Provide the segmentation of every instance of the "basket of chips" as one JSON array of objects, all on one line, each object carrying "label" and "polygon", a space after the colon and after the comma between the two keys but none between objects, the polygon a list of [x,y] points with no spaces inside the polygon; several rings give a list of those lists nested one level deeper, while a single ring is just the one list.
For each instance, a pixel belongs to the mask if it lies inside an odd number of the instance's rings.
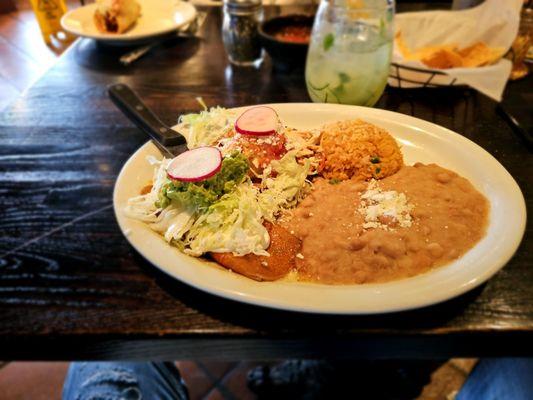
[{"label": "basket of chips", "polygon": [[402,88],[427,88],[453,86],[469,86],[500,102],[511,68],[511,62],[503,57],[510,47],[517,33],[522,0],[510,0],[503,2],[499,0],[486,0],[483,4],[467,10],[457,11],[439,11],[404,13],[396,15],[396,29],[393,58],[388,82],[390,86]]}]

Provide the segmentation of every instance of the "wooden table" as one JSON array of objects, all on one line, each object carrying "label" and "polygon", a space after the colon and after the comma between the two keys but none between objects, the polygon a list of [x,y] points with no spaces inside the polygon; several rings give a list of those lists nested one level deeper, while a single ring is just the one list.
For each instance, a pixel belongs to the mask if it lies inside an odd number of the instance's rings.
[{"label": "wooden table", "polygon": [[[199,109],[195,97],[201,96],[208,105],[238,106],[259,103],[308,101],[302,74],[273,72],[268,58],[260,69],[239,69],[228,66],[219,37],[219,9],[213,9],[199,39],[183,39],[156,50],[130,67],[122,67],[117,60],[119,49],[98,47],[93,41],[81,40],[69,50],[47,74],[17,100],[0,117],[0,359],[181,359],[185,358],[266,359],[298,357],[375,357],[379,358],[508,355],[533,355],[533,284],[531,222],[527,226],[526,236],[513,260],[487,284],[453,301],[416,311],[376,316],[318,316],[270,310],[234,303],[198,291],[167,277],[140,257],[122,236],[114,217],[111,199],[115,178],[124,162],[147,139],[107,100],[106,85],[119,81],[131,85],[166,122],[172,125],[180,113]],[[531,155],[496,111],[494,102],[472,91],[463,89],[408,91],[388,89],[377,106],[428,120],[457,131],[487,149],[507,168],[521,186],[531,211],[533,166]],[[532,100],[531,78],[508,85],[509,110],[517,110]]]}]

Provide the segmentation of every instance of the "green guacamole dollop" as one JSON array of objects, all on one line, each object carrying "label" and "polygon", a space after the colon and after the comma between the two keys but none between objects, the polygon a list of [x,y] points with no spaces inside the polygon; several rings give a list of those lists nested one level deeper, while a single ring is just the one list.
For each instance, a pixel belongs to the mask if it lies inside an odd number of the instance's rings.
[{"label": "green guacamole dollop", "polygon": [[220,171],[211,178],[197,182],[184,182],[176,180],[171,180],[163,186],[159,194],[159,198],[155,206],[159,208],[164,208],[170,204],[173,200],[188,206],[195,206],[198,210],[206,209],[226,194],[233,192],[237,186],[245,180],[249,169],[248,161],[240,152],[236,151],[223,159]]}]

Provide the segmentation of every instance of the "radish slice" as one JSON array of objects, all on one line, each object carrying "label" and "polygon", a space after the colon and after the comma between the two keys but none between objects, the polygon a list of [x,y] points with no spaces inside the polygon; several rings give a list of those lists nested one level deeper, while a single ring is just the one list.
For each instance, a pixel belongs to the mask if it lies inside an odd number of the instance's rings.
[{"label": "radish slice", "polygon": [[169,164],[167,168],[167,173],[169,178],[186,182],[195,182],[204,180],[211,177],[220,171],[222,162],[222,154],[216,147],[200,147],[185,152],[174,158]]},{"label": "radish slice", "polygon": [[279,119],[277,113],[272,108],[265,106],[257,106],[259,107],[254,107],[247,110],[238,118],[235,124],[235,128],[237,132],[244,135],[263,136],[270,135],[275,133],[279,124]]}]

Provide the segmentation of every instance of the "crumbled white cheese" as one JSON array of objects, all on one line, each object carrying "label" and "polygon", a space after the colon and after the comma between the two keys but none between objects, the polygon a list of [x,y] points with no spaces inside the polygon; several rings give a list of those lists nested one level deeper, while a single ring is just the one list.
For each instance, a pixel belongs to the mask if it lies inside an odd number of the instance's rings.
[{"label": "crumbled white cheese", "polygon": [[255,140],[257,144],[273,144],[274,142],[271,136],[267,136],[265,137],[259,137]]},{"label": "crumbled white cheese", "polygon": [[264,261],[261,261],[261,265],[265,267],[268,266],[268,262]]},{"label": "crumbled white cheese", "polygon": [[361,204],[357,211],[365,217],[365,222],[362,228],[381,228],[387,230],[391,229],[388,225],[381,223],[379,217],[389,217],[396,220],[400,227],[410,227],[412,224],[412,217],[410,213],[413,210],[414,206],[408,203],[407,198],[404,193],[399,193],[395,191],[383,191],[378,185],[377,180],[371,180],[366,190],[361,196]]},{"label": "crumbled white cheese", "polygon": [[300,259],[304,259],[304,257],[301,253],[297,253],[296,256],[296,257]]}]

